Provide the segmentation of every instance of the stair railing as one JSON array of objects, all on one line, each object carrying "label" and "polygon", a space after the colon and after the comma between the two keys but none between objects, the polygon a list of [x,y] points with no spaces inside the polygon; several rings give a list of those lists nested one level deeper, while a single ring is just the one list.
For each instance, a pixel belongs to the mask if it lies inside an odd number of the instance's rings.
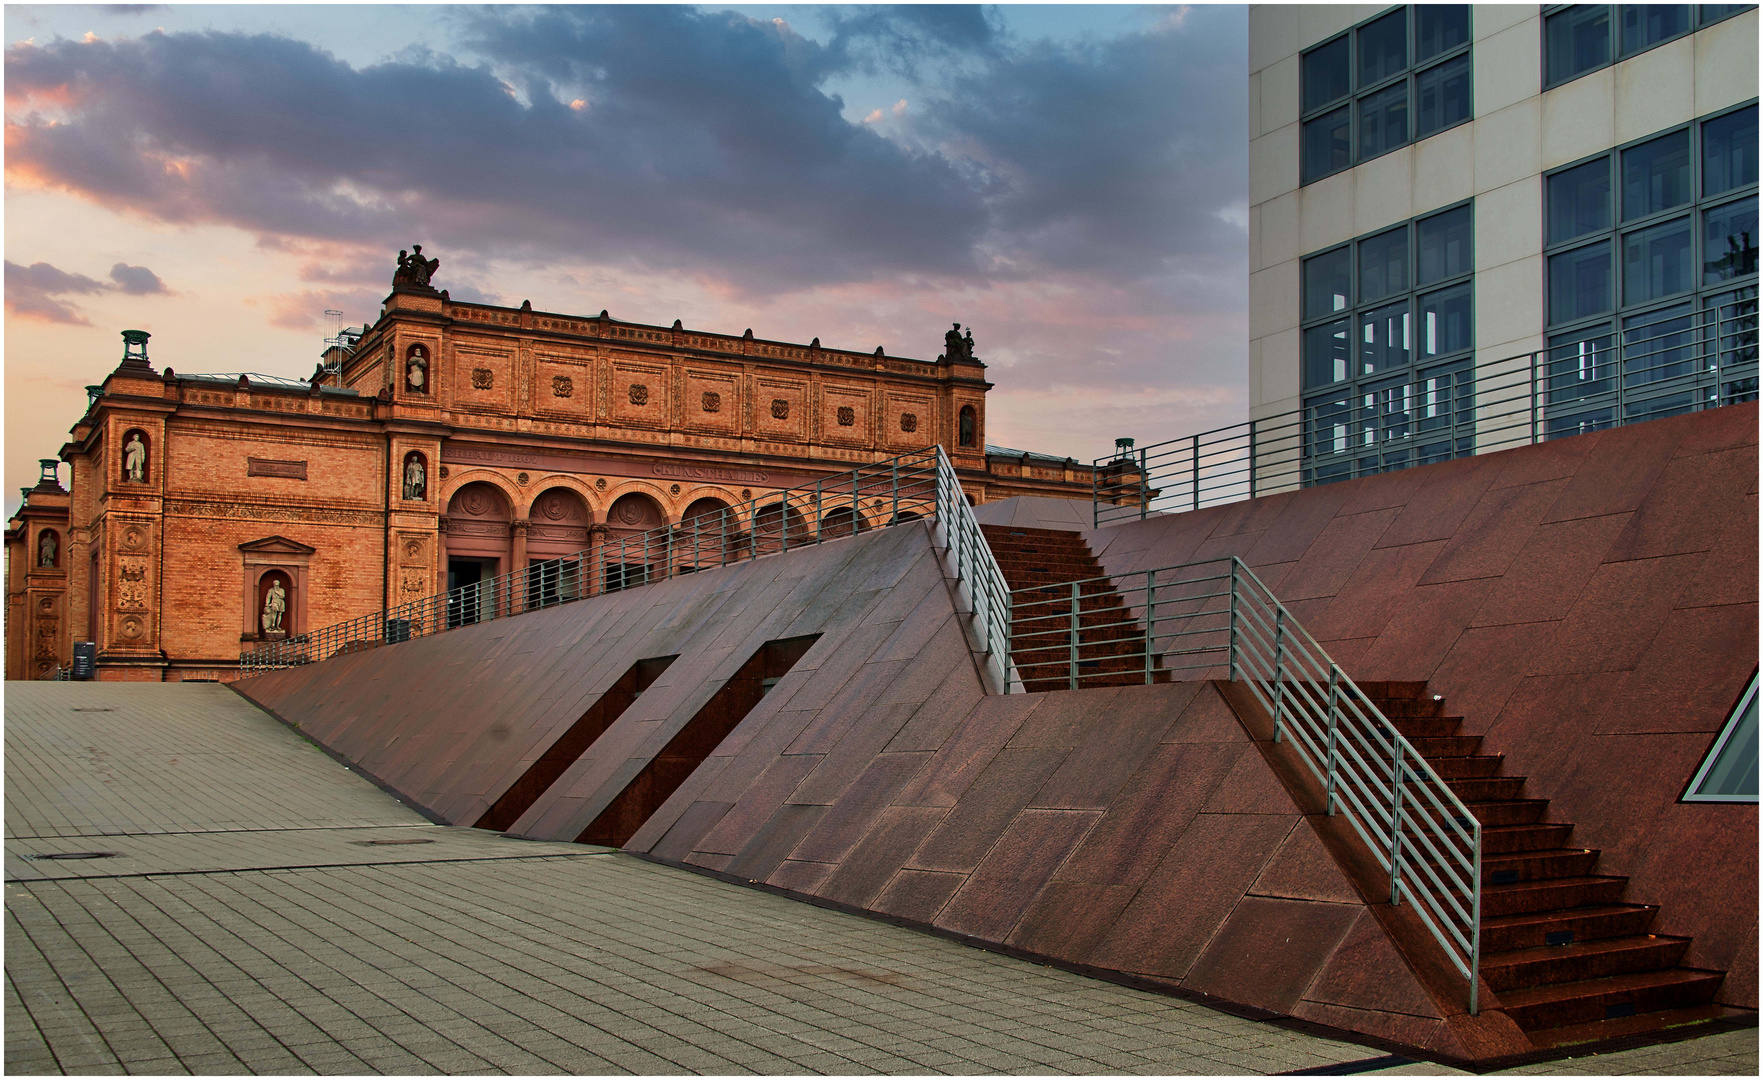
[{"label": "stair railing", "polygon": [[1696,313],[1662,312],[1627,321],[1619,334],[1604,333],[1539,351],[1484,361],[1471,355],[1436,363],[1407,380],[1353,393],[1348,382],[1311,390],[1301,408],[1132,449],[1132,439],[1119,439],[1120,451],[1093,463],[1092,521],[1096,528],[1160,513],[1179,512],[1669,416],[1759,399],[1759,303],[1753,285],[1733,300]]},{"label": "stair railing", "polygon": [[[752,497],[742,506],[728,507],[672,525],[607,540],[567,556],[533,564],[513,572],[240,651],[239,670],[246,675],[306,664],[337,655],[428,636],[457,628],[849,536],[873,528],[938,516],[939,508],[952,506],[969,527],[955,526],[955,561],[964,573],[976,573],[976,616],[1001,655],[1007,616],[998,616],[998,603],[1008,604],[1006,588],[940,445],[828,476],[811,484]],[[985,578],[985,561],[990,561],[992,579]]]},{"label": "stair railing", "polygon": [[1408,903],[1468,982],[1468,1012],[1478,1012],[1482,878],[1482,825],[1416,749],[1240,558],[1232,557],[1013,591],[1010,653],[1028,690],[1069,689],[1131,681],[1220,678],[1244,683],[1273,718],[1275,743],[1288,743],[1324,787],[1327,814],[1343,814],[1389,877],[1391,904]]},{"label": "stair railing", "polygon": [[1021,691],[1021,684],[1011,660],[1009,635],[1012,627],[1010,589],[943,448],[938,444],[936,451],[936,527],[953,561],[957,579],[971,603],[975,631],[983,646],[994,688],[1007,693]]}]

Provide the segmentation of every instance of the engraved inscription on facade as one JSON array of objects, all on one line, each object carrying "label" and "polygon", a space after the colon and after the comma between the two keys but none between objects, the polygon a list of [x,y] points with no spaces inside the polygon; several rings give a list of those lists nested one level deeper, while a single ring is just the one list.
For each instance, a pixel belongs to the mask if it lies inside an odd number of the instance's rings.
[{"label": "engraved inscription on facade", "polygon": [[253,457],[247,457],[247,476],[277,477],[304,480],[308,479],[308,462],[303,460],[293,461],[264,459]]}]

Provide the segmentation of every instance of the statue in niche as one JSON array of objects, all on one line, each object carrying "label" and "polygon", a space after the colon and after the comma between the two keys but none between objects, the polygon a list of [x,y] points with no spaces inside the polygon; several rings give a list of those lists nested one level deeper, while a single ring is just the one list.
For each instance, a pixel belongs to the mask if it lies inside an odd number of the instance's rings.
[{"label": "statue in niche", "polygon": [[432,288],[430,282],[439,265],[440,259],[423,259],[421,244],[413,244],[410,254],[400,249],[393,285],[408,285],[424,288]]},{"label": "statue in niche", "polygon": [[43,568],[52,568],[57,565],[58,543],[55,533],[51,531],[41,534],[39,545],[39,552],[38,567]]},{"label": "statue in niche", "polygon": [[128,481],[138,483],[146,483],[147,451],[146,444],[139,432],[133,432],[124,446],[124,473]]},{"label": "statue in niche", "polygon": [[964,406],[959,413],[959,428],[958,433],[959,445],[966,447],[973,447],[976,442],[976,416],[972,406]]},{"label": "statue in niche", "polygon": [[403,498],[407,500],[426,500],[426,471],[423,459],[419,453],[407,456],[403,480]]},{"label": "statue in niche", "polygon": [[287,594],[281,583],[280,578],[272,579],[270,588],[266,594],[262,616],[262,629],[265,634],[283,633],[283,621],[286,610]]},{"label": "statue in niche", "polygon": [[407,392],[427,394],[427,377],[428,360],[425,347],[419,344],[412,346],[407,362],[406,379]]}]

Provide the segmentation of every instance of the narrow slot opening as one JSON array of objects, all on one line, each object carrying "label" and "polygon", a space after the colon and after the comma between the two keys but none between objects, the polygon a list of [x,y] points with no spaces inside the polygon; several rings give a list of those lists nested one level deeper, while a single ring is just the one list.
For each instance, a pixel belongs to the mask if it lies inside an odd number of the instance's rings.
[{"label": "narrow slot opening", "polygon": [[677,659],[675,655],[638,660],[561,736],[497,800],[476,823],[477,828],[502,831],[511,827],[568,768],[576,762],[640,695]]},{"label": "narrow slot opening", "polygon": [[622,847],[734,729],[771,688],[799,661],[820,636],[816,634],[768,642],[755,652],[577,838],[575,842]]}]

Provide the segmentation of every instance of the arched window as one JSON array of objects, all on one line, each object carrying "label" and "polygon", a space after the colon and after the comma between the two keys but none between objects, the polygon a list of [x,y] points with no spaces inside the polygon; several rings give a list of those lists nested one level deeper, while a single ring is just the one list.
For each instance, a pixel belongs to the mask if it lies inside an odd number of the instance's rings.
[{"label": "arched window", "polygon": [[973,447],[977,445],[977,415],[975,409],[970,404],[962,407],[959,413],[959,445],[963,447]]}]

